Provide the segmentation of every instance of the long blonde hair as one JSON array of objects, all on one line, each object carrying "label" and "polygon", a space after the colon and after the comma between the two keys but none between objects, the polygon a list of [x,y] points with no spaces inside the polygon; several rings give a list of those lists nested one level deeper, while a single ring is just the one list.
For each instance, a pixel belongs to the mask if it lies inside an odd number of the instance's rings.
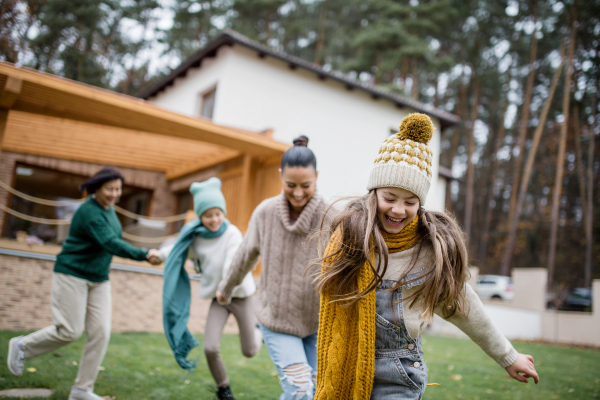
[{"label": "long blonde hair", "polygon": [[[350,200],[339,215],[335,216],[326,229],[326,218],[333,205],[331,205],[321,223],[320,235],[337,236],[339,244],[331,254],[324,254],[324,248],[319,248],[319,258],[312,264],[322,264],[323,268],[317,278],[317,287],[321,293],[328,293],[334,301],[340,301],[345,305],[353,305],[381,284],[388,265],[388,249],[382,234],[377,212],[377,203],[376,190],[372,190],[361,198]],[[456,221],[448,214],[418,208],[419,223],[417,229],[420,237],[408,271],[412,268],[425,244],[430,244],[433,250],[434,262],[420,276],[408,281],[405,274],[398,279],[391,291],[409,282],[423,279],[424,281],[413,294],[401,300],[410,302],[410,307],[418,300],[422,300],[424,307],[423,315],[432,316],[437,305],[442,305],[444,317],[450,317],[457,309],[461,309],[464,298],[464,286],[468,276],[468,258],[464,235]],[[358,291],[358,275],[364,264],[373,271],[373,277],[364,290]],[[376,264],[371,261],[371,253],[376,255]]]}]

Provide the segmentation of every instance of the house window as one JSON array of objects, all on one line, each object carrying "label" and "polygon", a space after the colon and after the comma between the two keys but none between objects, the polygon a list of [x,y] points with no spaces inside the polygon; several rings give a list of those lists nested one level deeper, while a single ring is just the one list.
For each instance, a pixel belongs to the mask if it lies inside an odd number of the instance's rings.
[{"label": "house window", "polygon": [[[28,164],[17,163],[12,181],[15,189],[31,196],[49,200],[62,201],[80,199],[82,195],[77,188],[90,177],[88,177]],[[69,225],[51,225],[28,221],[11,215],[5,215],[4,224],[0,226],[1,236],[6,238],[27,237],[34,237],[45,243],[61,244],[65,241],[68,234]],[[52,219],[71,219],[79,205],[74,205],[55,207],[43,205],[15,196],[9,196],[5,204],[10,208],[23,214],[39,218]],[[153,191],[128,185],[124,185],[118,205],[128,211],[147,216],[148,208]],[[134,223],[134,219],[118,214],[120,222],[124,228]]]},{"label": "house window", "polygon": [[200,115],[212,119],[213,117],[214,110],[216,91],[216,86],[214,88],[207,92],[201,95],[201,102]]}]

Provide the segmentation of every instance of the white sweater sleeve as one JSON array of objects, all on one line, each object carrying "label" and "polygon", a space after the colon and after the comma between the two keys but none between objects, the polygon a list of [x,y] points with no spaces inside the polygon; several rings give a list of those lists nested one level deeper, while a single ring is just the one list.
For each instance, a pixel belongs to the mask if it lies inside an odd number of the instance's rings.
[{"label": "white sweater sleeve", "polygon": [[163,261],[164,262],[172,250],[174,246],[175,243],[174,242],[171,244],[163,247],[158,250],[158,255],[162,262]]},{"label": "white sweater sleeve", "polygon": [[[169,255],[173,248],[175,244],[175,242],[163,247],[158,250],[159,254],[158,255],[160,259],[164,262]],[[187,258],[197,258],[196,252],[194,251],[193,246],[189,246]]]},{"label": "white sweater sleeve", "polygon": [[[455,325],[471,338],[483,351],[501,366],[505,368],[513,364],[517,358],[518,353],[490,318],[479,298],[470,285],[465,284],[465,305],[463,311],[458,311],[452,316],[445,319]],[[434,312],[444,319],[442,306],[438,306]]]},{"label": "white sweater sleeve", "polygon": [[226,249],[225,259],[223,265],[222,277],[226,277],[231,266],[232,261],[238,250],[243,240],[243,236],[241,232],[236,228],[235,230],[235,234],[232,234],[227,244]]},{"label": "white sweater sleeve", "polygon": [[227,270],[223,274],[223,279],[218,289],[225,298],[230,298],[235,287],[241,284],[246,275],[254,268],[258,261],[260,254],[260,232],[259,225],[261,222],[261,212],[262,208],[260,204],[252,215],[245,235],[233,257],[227,266]]}]

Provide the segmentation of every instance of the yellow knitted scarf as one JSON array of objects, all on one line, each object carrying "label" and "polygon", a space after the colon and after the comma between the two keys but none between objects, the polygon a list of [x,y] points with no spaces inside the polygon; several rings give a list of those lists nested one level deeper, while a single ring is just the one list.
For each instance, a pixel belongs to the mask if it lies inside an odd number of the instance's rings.
[{"label": "yellow knitted scarf", "polygon": [[[343,307],[337,302],[331,302],[332,298],[326,292],[321,294],[317,354],[317,384],[315,400],[364,400],[370,398],[375,372],[375,312],[376,292],[373,290],[351,307]],[[382,232],[390,253],[399,252],[413,247],[419,239],[418,230],[418,215],[415,219],[398,234],[389,234]],[[366,262],[359,272],[358,283],[358,291],[364,290],[373,277],[373,273]],[[329,241],[325,254],[333,254],[340,246],[340,235],[337,231]],[[370,259],[374,263],[374,252]]]}]

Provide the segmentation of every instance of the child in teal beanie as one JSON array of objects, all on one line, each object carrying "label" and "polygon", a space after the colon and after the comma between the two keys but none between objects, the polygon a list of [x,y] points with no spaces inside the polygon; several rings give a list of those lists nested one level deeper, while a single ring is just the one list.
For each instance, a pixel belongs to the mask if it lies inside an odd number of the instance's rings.
[{"label": "child in teal beanie", "polygon": [[235,288],[231,304],[222,305],[215,300],[218,285],[226,275],[232,260],[243,238],[240,230],[225,219],[226,211],[226,202],[221,190],[221,181],[214,177],[202,182],[194,182],[189,189],[193,196],[194,210],[199,218],[184,225],[175,244],[160,250],[160,258],[165,260],[165,267],[163,297],[163,319],[167,338],[181,367],[186,369],[193,368],[196,364],[186,359],[190,350],[199,344],[186,328],[189,315],[190,293],[189,277],[183,266],[187,258],[197,259],[201,270],[199,297],[205,299],[212,300],[206,321],[204,350],[209,368],[217,386],[217,398],[222,399],[234,399],[231,391],[224,364],[220,355],[220,338],[229,314],[233,314],[238,323],[242,353],[247,357],[253,357],[262,345],[262,334],[256,327],[252,305],[256,286],[251,273],[247,274],[241,284]]}]

